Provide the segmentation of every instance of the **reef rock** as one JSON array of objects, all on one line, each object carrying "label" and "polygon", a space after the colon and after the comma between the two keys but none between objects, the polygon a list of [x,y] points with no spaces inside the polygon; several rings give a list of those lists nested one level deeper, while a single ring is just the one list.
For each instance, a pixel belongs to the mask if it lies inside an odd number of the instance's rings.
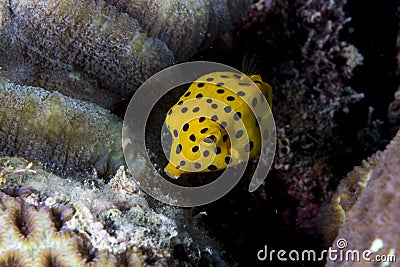
[{"label": "reef rock", "polygon": [[382,152],[377,152],[371,157],[363,161],[361,165],[354,168],[340,183],[329,201],[323,205],[316,219],[316,227],[322,235],[323,243],[328,247],[331,243],[337,237],[339,229],[345,224],[347,212],[352,209],[353,206],[364,191],[374,169],[379,161]]},{"label": "reef rock", "polygon": [[[344,258],[335,260],[327,258],[327,266],[371,266],[371,261],[380,261],[383,266],[391,266],[394,262],[395,257],[398,259],[400,255],[400,229],[398,225],[400,217],[400,134],[399,131],[385,151],[379,155],[376,161],[376,166],[372,172],[359,172],[365,174],[359,176],[359,183],[358,188],[362,188],[361,184],[365,184],[365,188],[361,194],[357,198],[358,192],[350,187],[342,186],[350,180],[354,180],[352,173],[342,182],[338,189],[343,191],[339,195],[350,196],[345,191],[351,192],[355,198],[354,203],[345,214],[345,222],[333,243],[332,248],[344,254],[350,250],[355,250],[359,251],[360,257],[360,261],[348,260]],[[362,252],[369,250],[367,258],[362,257]]]},{"label": "reef rock", "polygon": [[94,187],[89,178],[82,184],[73,179],[60,177],[44,171],[38,166],[16,157],[0,157],[0,266],[55,266],[59,267],[94,266],[196,266],[197,262],[206,260],[207,266],[226,266],[220,257],[219,248],[207,235],[205,230],[195,223],[196,219],[190,214],[180,209],[152,202],[139,188],[131,175],[125,172],[123,167],[119,168],[116,174],[106,185],[101,183],[99,187]]},{"label": "reef rock", "polygon": [[252,1],[248,0],[236,0],[214,1],[205,0],[187,1],[174,0],[166,1],[130,1],[122,0],[100,1],[78,0],[46,1],[40,0],[26,1],[22,0],[12,1],[0,0],[0,65],[2,69],[2,76],[18,84],[39,86],[51,90],[58,90],[67,95],[97,103],[106,108],[115,108],[118,103],[129,100],[134,91],[150,76],[160,70],[173,64],[187,59],[200,49],[209,46],[216,36],[226,31],[238,19],[246,13]]},{"label": "reef rock", "polygon": [[[29,201],[34,199],[34,191],[27,188],[23,188],[15,190],[9,190],[11,195],[0,192],[0,266],[63,266],[67,267],[80,266],[84,267],[95,266],[167,266],[165,259],[159,258],[158,261],[153,260],[146,254],[145,250],[141,250],[133,246],[130,247],[120,254],[110,252],[106,249],[99,250],[94,247],[89,238],[67,227],[66,224],[74,216],[74,211],[71,205],[55,203],[50,207],[44,204],[34,203],[29,203]],[[96,228],[104,236],[109,236],[100,223],[92,223],[92,228]]]}]

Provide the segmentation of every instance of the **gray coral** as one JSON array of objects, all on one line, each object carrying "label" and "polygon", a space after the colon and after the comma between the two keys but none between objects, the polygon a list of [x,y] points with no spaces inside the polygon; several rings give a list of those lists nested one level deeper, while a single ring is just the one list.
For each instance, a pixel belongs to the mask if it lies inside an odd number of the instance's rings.
[{"label": "gray coral", "polygon": [[[51,262],[55,266],[162,266],[188,265],[193,266],[200,259],[199,250],[213,261],[223,265],[223,261],[219,259],[218,246],[205,234],[205,230],[195,224],[191,215],[177,208],[158,204],[156,208],[139,189],[132,176],[121,167],[107,185],[102,184],[98,187],[93,186],[90,177],[82,184],[73,179],[60,177],[44,171],[38,166],[16,157],[0,158],[0,221],[0,266],[6,262],[11,262],[11,266],[16,266],[20,260],[23,267],[35,260],[35,264],[41,260],[46,263]],[[173,260],[174,247],[179,245],[182,258]]]},{"label": "gray coral", "polygon": [[[250,0],[211,1],[207,0],[185,1],[172,0],[168,1],[104,1],[72,0],[52,1],[36,0],[30,1],[0,1],[0,59],[3,75],[15,82],[39,86],[49,89],[61,90],[65,94],[98,103],[104,107],[115,108],[116,102],[129,99],[135,89],[151,75],[175,62],[186,60],[202,47],[208,46],[215,37],[229,28],[231,24],[246,12],[251,3]],[[104,96],[111,98],[108,102],[104,100]],[[22,75],[15,74],[22,71]]]},{"label": "gray coral", "polygon": [[[342,228],[338,230],[338,234],[332,245],[333,249],[339,250],[357,250],[361,253],[366,250],[371,250],[369,258],[375,261],[377,255],[382,255],[388,260],[383,262],[381,266],[392,266],[394,259],[399,257],[400,245],[400,234],[398,223],[400,216],[400,179],[400,133],[399,131],[387,148],[376,160],[376,166],[372,172],[359,176],[359,183],[365,185],[365,188],[361,194],[355,192],[355,199],[346,214],[346,220]],[[341,260],[328,260],[327,266],[371,266],[371,262],[364,258],[357,262]],[[340,239],[345,239],[348,245],[346,248],[340,247]],[[340,185],[339,190],[345,188]]]},{"label": "gray coral", "polygon": [[49,92],[40,88],[23,86],[7,83],[0,87],[0,153],[8,155],[18,155],[37,162],[43,162],[45,166],[60,173],[74,175],[72,174],[91,172],[95,169],[99,176],[112,175],[123,162],[121,143],[122,122],[108,111],[93,104],[72,99],[57,92]]}]

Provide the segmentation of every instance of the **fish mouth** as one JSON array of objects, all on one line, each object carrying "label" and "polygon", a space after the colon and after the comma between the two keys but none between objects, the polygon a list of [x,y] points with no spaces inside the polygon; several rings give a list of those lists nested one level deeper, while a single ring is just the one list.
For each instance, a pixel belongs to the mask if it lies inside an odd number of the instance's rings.
[{"label": "fish mouth", "polygon": [[188,172],[183,170],[178,169],[170,163],[169,162],[165,168],[164,167],[164,171],[170,178],[175,179],[181,178],[180,177],[180,176]]}]

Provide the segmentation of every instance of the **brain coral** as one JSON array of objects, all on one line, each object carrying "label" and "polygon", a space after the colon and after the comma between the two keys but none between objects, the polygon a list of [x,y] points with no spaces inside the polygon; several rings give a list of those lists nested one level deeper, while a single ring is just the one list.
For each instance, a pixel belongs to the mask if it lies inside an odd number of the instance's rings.
[{"label": "brain coral", "polygon": [[[338,248],[338,244],[341,245],[340,240],[344,238],[347,242],[347,247],[343,250],[357,250],[361,252],[367,250],[371,250],[372,254],[368,257],[373,260],[378,255],[383,255],[390,261],[382,262],[382,266],[392,266],[393,262],[387,256],[394,255],[398,259],[400,255],[400,229],[398,224],[400,215],[400,133],[399,131],[385,151],[380,156],[373,171],[368,178],[365,189],[355,202],[355,203],[346,214],[346,220],[343,227],[339,230],[338,235],[332,246],[336,251]],[[348,261],[328,261],[327,266],[371,266],[371,262],[361,258],[360,262]],[[362,183],[362,175],[360,182]]]},{"label": "brain coral", "polygon": [[82,236],[71,230],[63,228],[65,222],[71,218],[73,211],[70,206],[64,205],[54,206],[51,208],[45,205],[36,205],[25,202],[26,196],[22,195],[28,191],[28,195],[33,192],[24,188],[17,190],[12,190],[15,196],[11,196],[0,192],[0,266],[58,266],[56,267],[97,266],[162,266],[162,263],[150,264],[146,264],[146,256],[142,254],[138,248],[133,247],[129,249],[122,255],[114,255],[106,250],[101,251],[97,251],[93,249],[88,241]]},{"label": "brain coral", "polygon": [[[109,91],[108,96],[119,100],[130,97],[134,90],[150,76],[161,69],[189,58],[199,49],[210,44],[215,37],[229,28],[231,24],[246,12],[252,1],[248,0],[236,0],[214,1],[205,0],[187,1],[176,0],[164,1],[126,1],[122,0],[108,1],[71,0],[52,1],[36,0],[31,1],[17,0],[15,1],[0,1],[0,57],[4,75],[16,83],[41,86],[47,89],[57,89],[66,92],[71,90],[82,99],[90,99],[106,106],[111,104],[103,102],[104,91]],[[79,89],[63,89],[63,85],[76,81]],[[28,72],[30,75],[15,75],[16,72]],[[100,96],[95,95],[100,90]]]},{"label": "brain coral", "polygon": [[[42,168],[17,157],[0,158],[0,266],[33,266],[24,263],[37,263],[42,255],[47,264],[37,266],[162,266],[168,263],[168,266],[200,266],[196,264],[209,258],[214,263],[201,266],[227,266],[220,257],[219,246],[209,238],[204,229],[195,223],[192,212],[183,210],[147,199],[145,194],[139,188],[131,175],[125,172],[123,167],[119,168],[115,176],[105,185],[100,182],[95,187],[89,180],[84,183],[68,178],[62,178],[42,170]],[[21,260],[21,265],[16,264]]]},{"label": "brain coral", "polygon": [[116,116],[112,115],[108,111],[93,104],[72,99],[57,92],[49,92],[40,88],[22,86],[8,83],[0,87],[0,152],[9,155],[18,155],[34,161],[40,161],[46,164],[49,168],[61,173],[69,174],[84,173],[95,168],[98,175],[103,176],[114,174],[116,170],[123,162],[123,157],[121,149],[121,139],[122,123]]}]

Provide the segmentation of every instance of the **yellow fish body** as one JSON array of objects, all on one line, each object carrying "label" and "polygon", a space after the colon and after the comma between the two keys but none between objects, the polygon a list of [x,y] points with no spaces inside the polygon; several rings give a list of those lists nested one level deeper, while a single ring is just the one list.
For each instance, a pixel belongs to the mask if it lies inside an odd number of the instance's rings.
[{"label": "yellow fish body", "polygon": [[262,102],[268,101],[269,105],[272,106],[272,88],[266,83],[262,81],[261,76],[257,75],[249,76],[232,72],[214,72],[205,75],[196,80],[168,112],[166,118],[166,124],[172,136],[172,144],[168,163],[164,170],[170,178],[178,178],[185,173],[194,172],[205,172],[221,170],[228,166],[233,166],[254,157],[260,153],[261,144],[259,126],[252,109],[258,114],[263,114],[257,119],[262,120],[262,116],[267,116],[270,110],[260,110]]}]

